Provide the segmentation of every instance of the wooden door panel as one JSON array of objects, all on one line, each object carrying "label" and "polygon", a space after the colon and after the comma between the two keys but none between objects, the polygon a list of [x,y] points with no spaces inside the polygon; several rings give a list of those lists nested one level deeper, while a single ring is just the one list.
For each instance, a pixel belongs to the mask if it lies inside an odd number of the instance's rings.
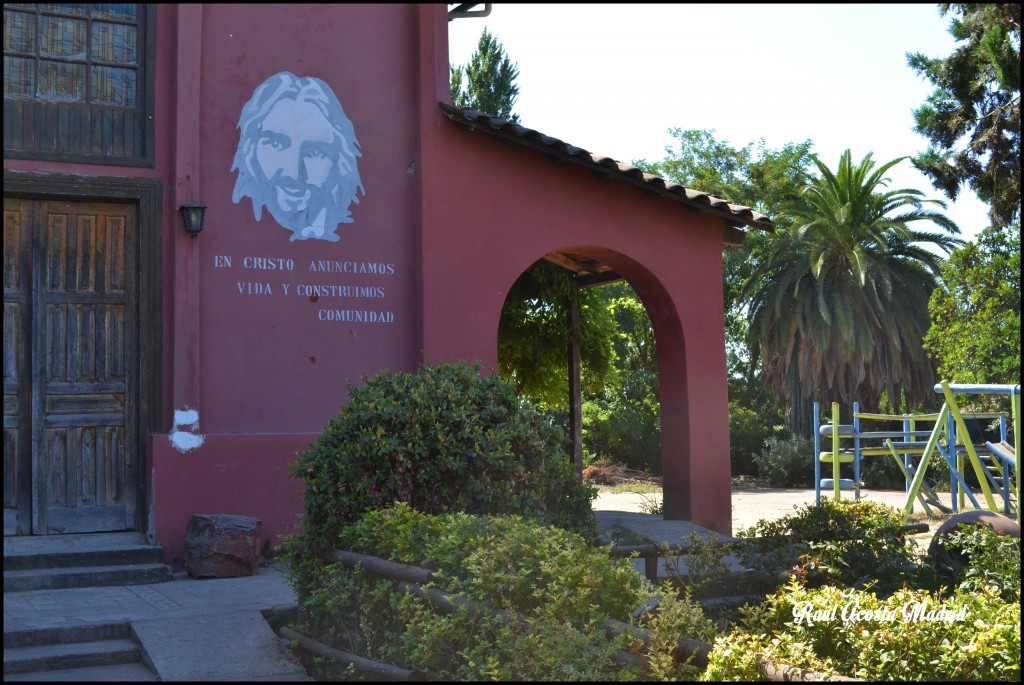
[{"label": "wooden door panel", "polygon": [[37,383],[43,419],[43,443],[48,446],[36,470],[46,474],[45,527],[48,532],[92,532],[130,528],[134,521],[135,490],[124,485],[135,480],[137,438],[133,422],[134,400],[129,391],[135,381],[137,350],[133,349],[133,337],[124,334],[136,325],[134,289],[134,209],[129,205],[46,202],[41,223],[45,228],[41,305],[47,341],[45,363]]},{"label": "wooden door panel", "polygon": [[31,524],[31,464],[30,455],[31,431],[30,396],[31,380],[28,359],[30,320],[31,269],[29,260],[31,243],[30,231],[32,203],[27,200],[4,198],[3,269],[4,302],[3,321],[3,411],[4,415],[3,438],[4,482],[4,536],[29,532]]}]

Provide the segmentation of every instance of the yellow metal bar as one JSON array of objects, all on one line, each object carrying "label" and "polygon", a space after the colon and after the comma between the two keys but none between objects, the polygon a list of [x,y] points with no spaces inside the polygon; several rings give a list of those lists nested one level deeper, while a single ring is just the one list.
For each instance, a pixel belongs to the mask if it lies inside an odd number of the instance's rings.
[{"label": "yellow metal bar", "polygon": [[946,403],[954,418],[958,434],[963,436],[963,440],[969,459],[977,477],[989,511],[995,512],[999,511],[988,484],[988,480],[970,438],[962,416],[956,403],[947,381],[940,381]]},{"label": "yellow metal bar", "polygon": [[910,487],[902,516],[905,521],[913,507],[914,500],[919,492],[924,479],[928,463],[942,433],[944,429],[948,410],[945,403],[940,411],[931,435],[928,440],[923,454]]},{"label": "yellow metal bar", "polygon": [[[892,443],[891,439],[887,439],[886,444],[890,452],[904,476],[906,480],[911,480],[910,476],[895,449]],[[924,496],[918,493],[917,497],[923,507],[928,515],[931,516],[932,512],[925,500]]]},{"label": "yellow metal bar", "polygon": [[[905,415],[874,414],[858,412],[855,416],[862,419],[883,420],[897,420],[902,421],[909,418]],[[932,414],[913,415],[913,418],[919,420],[935,420],[939,415],[937,412]]]},{"label": "yellow metal bar", "polygon": [[[1021,417],[1021,410],[1020,393],[1015,394],[1011,392],[1011,413],[1014,435],[1014,452],[1015,460],[1019,460],[1020,451]],[[1014,468],[1016,476],[1015,481],[1017,518],[1019,524],[1020,520],[1021,485],[1019,461],[1017,461]]]},{"label": "yellow metal bar", "polygon": [[840,473],[839,412],[839,404],[836,402],[832,402],[832,419],[833,429],[832,433],[833,445],[833,474],[834,496],[836,500],[840,500]]}]

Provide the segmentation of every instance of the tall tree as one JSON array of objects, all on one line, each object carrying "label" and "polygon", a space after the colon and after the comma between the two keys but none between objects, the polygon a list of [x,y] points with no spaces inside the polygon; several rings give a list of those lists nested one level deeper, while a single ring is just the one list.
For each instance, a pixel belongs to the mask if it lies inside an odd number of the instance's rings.
[{"label": "tall tree", "polygon": [[1021,4],[939,4],[941,15],[953,14],[949,31],[959,41],[965,41],[947,59],[931,58],[919,53],[908,54],[908,65],[935,86],[924,105],[915,110],[916,131],[931,140],[929,149],[913,158],[914,165],[931,178],[934,186],[954,200],[965,183],[990,207],[989,216],[992,225],[1005,226],[1020,216],[1021,203],[1020,146],[1020,42]]},{"label": "tall tree", "polygon": [[479,39],[477,49],[472,55],[468,64],[464,66],[450,66],[450,77],[453,102],[456,106],[474,109],[519,124],[519,116],[512,111],[520,88],[514,83],[519,74],[518,68],[505,53],[504,48],[485,27]]},{"label": "tall tree", "polygon": [[940,376],[950,382],[992,384],[1012,384],[1020,382],[1021,239],[1019,222],[1005,228],[991,228],[981,232],[976,241],[953,251],[942,269],[943,284],[932,293],[929,308],[932,324],[925,338],[925,347],[937,359]]},{"label": "tall tree", "polygon": [[[811,429],[810,405],[813,400],[848,402],[858,400],[869,409],[876,407],[883,392],[890,398],[918,399],[931,392],[935,374],[921,344],[928,327],[928,300],[937,283],[942,263],[940,255],[923,247],[928,243],[947,253],[963,242],[952,236],[960,231],[949,218],[928,206],[946,207],[941,201],[925,199],[920,191],[907,189],[887,190],[886,172],[905,158],[893,160],[876,168],[870,153],[858,164],[853,164],[849,149],[842,155],[835,173],[813,156],[818,175],[810,179],[799,200],[785,210],[792,223],[788,230],[777,231],[766,254],[743,290],[750,306],[750,342],[754,355],[763,354],[762,381],[790,403],[789,424],[794,433],[808,435]],[[942,231],[917,231],[910,225],[921,220],[937,225]]]},{"label": "tall tree", "polygon": [[[716,139],[713,130],[686,130],[675,128],[668,131],[676,141],[676,146],[666,147],[666,158],[654,164],[641,159],[633,164],[663,178],[738,204],[749,206],[769,216],[780,230],[784,230],[789,220],[780,209],[798,197],[810,160],[811,141],[788,144],[777,150],[767,148],[764,140],[738,148],[725,141]],[[751,402],[762,389],[756,380],[760,359],[749,356],[747,304],[740,294],[772,236],[756,230],[748,232],[745,244],[728,248],[723,258],[727,354],[731,394],[737,400],[742,393],[744,401]]]}]

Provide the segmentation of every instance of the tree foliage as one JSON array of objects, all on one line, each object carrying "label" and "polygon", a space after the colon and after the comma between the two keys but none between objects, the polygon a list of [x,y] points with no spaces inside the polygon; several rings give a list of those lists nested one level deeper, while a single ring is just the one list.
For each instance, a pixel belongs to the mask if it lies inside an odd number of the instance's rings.
[{"label": "tree foliage", "polygon": [[[799,200],[785,210],[793,223],[788,230],[777,232],[764,259],[758,264],[743,292],[750,306],[750,343],[754,355],[763,354],[762,382],[791,403],[790,424],[793,431],[806,436],[810,431],[809,410],[812,400],[850,402],[857,398],[868,411],[877,406],[883,392],[890,398],[919,398],[931,393],[935,375],[921,343],[928,326],[928,300],[936,284],[943,260],[922,245],[930,244],[948,253],[961,242],[952,235],[960,231],[948,217],[927,207],[944,203],[923,198],[920,191],[908,189],[887,190],[886,172],[905,158],[896,159],[877,167],[869,154],[856,165],[847,149],[834,172],[814,156],[818,176],[810,178]],[[930,222],[944,231],[929,232],[912,229],[912,222]]]},{"label": "tree foliage", "polygon": [[498,337],[499,373],[513,383],[518,392],[543,407],[559,409],[568,407],[568,354],[570,335],[568,321],[570,300],[576,300],[580,311],[580,342],[583,391],[593,393],[601,391],[614,375],[612,342],[615,323],[611,313],[593,289],[578,289],[573,272],[542,259],[525,271],[511,287],[499,321]]},{"label": "tree foliage", "polygon": [[990,205],[989,218],[993,225],[1004,226],[1020,216],[1021,188],[1020,165],[1020,4],[944,4],[939,5],[941,13],[952,15],[949,32],[962,44],[946,59],[928,57],[920,53],[908,54],[908,64],[935,87],[924,105],[915,110],[916,131],[930,140],[930,148],[913,159],[915,166],[932,179],[933,184],[953,200],[965,183],[974,190],[980,199]]},{"label": "tree foliage", "polygon": [[592,292],[600,299],[597,304],[611,315],[612,371],[604,390],[588,395],[583,404],[584,427],[583,432],[585,456],[591,458],[602,457],[636,470],[647,470],[654,474],[661,474],[660,445],[660,412],[657,358],[653,328],[643,303],[627,283],[621,282],[593,288]]},{"label": "tree foliage", "polygon": [[513,113],[513,107],[520,88],[514,83],[519,74],[518,68],[507,56],[502,45],[485,27],[479,39],[477,49],[472,55],[468,64],[464,66],[450,66],[450,78],[453,103],[458,106],[473,109],[516,123],[520,120],[518,115]]},{"label": "tree foliage", "polygon": [[[810,161],[812,141],[787,144],[779,149],[769,149],[763,140],[738,148],[715,138],[714,130],[686,130],[675,128],[668,131],[677,141],[675,146],[666,147],[666,157],[660,162],[635,161],[634,165],[663,178],[735,203],[751,207],[771,217],[778,231],[786,229],[789,220],[780,210],[799,196]],[[760,360],[749,356],[747,307],[741,292],[754,267],[773,240],[771,235],[759,230],[748,231],[745,244],[731,247],[724,252],[723,262],[727,353],[731,395],[743,395],[746,403],[753,403],[762,389],[756,381]]]},{"label": "tree foliage", "polygon": [[960,383],[999,384],[1020,383],[1020,339],[1021,279],[1020,226],[1019,221],[1005,228],[991,228],[980,233],[975,243],[970,243],[954,251],[942,268],[943,286],[933,291],[929,304],[932,325],[925,338],[925,348],[937,359],[940,377]]}]

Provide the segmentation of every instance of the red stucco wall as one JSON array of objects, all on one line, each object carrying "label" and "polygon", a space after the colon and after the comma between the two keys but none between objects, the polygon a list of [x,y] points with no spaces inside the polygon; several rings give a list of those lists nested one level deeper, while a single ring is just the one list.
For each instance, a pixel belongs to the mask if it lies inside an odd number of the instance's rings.
[{"label": "red stucco wall", "polygon": [[[438,101],[449,101],[446,5],[162,4],[157,9],[155,167],[119,167],[4,159],[4,168],[158,179],[161,183],[162,322],[161,427],[149,438],[145,459],[150,532],[173,561],[183,557],[185,524],[193,513],[229,513],[259,516],[269,545],[292,529],[302,509],[301,482],[288,478],[288,466],[347,400],[347,385],[383,370],[413,370],[425,356],[433,362],[466,358],[497,367],[497,324],[508,290],[524,269],[551,250],[582,252],[607,263],[628,279],[649,310],[659,349],[666,514],[730,532],[729,458],[721,262],[722,222],[618,181],[603,181],[575,164],[555,164],[529,149],[510,147],[481,132],[468,133],[443,117]],[[257,222],[250,199],[232,200],[237,176],[232,170],[242,108],[264,80],[280,71],[322,79],[338,97],[360,143],[359,171],[365,192],[351,208],[353,222],[339,226],[340,241],[292,240],[267,212]],[[196,238],[185,235],[178,207],[191,198],[208,206],[204,231]],[[323,310],[373,310],[394,315],[385,323],[323,321]],[[374,286],[382,297],[370,299],[309,294],[308,286]],[[386,274],[311,272],[317,261],[387,265]],[[195,411],[196,425],[175,426],[176,412]],[[291,265],[286,269],[255,268],[252,260]]]},{"label": "red stucco wall", "polygon": [[[186,260],[194,274],[195,306],[184,320],[195,322],[195,392],[177,399],[200,412],[200,430],[209,441],[180,463],[174,450],[154,450],[155,479],[186,462],[192,472],[217,474],[155,498],[157,538],[174,550],[181,523],[235,478],[249,482],[240,433],[290,434],[270,441],[261,459],[278,469],[259,480],[271,493],[294,492],[280,477],[281,469],[346,400],[345,384],[382,369],[411,369],[419,362],[421,348],[432,362],[465,358],[497,366],[497,322],[509,287],[528,266],[549,251],[569,248],[603,259],[628,278],[649,309],[661,352],[663,464],[667,514],[729,531],[730,513],[720,222],[616,181],[604,182],[573,165],[554,165],[533,151],[510,148],[485,135],[466,133],[442,117],[436,102],[447,99],[447,21],[443,10],[433,6],[283,7],[256,12],[244,6],[204,6],[201,81],[202,119],[198,174],[208,210],[208,227]],[[235,175],[228,173],[238,136],[235,126],[241,107],[263,77],[281,70],[320,77],[333,87],[355,127],[364,154],[359,165],[366,191],[338,243],[288,243],[267,219],[256,223],[247,200],[230,202]],[[322,302],[278,292],[278,283],[313,281],[306,262],[325,257],[394,263],[395,276],[365,282],[383,284],[397,322],[387,326],[349,326],[315,320]],[[261,274],[237,266],[246,256],[294,259],[294,272]],[[249,294],[249,283],[269,285],[272,295]],[[215,267],[217,255],[233,257],[231,269]],[[292,518],[267,512],[282,525]],[[267,534],[287,532],[269,525]]]},{"label": "red stucco wall", "polygon": [[[166,326],[168,432],[175,410],[196,410],[199,425],[181,429],[204,437],[198,449],[178,450],[161,434],[153,437],[153,528],[157,541],[175,557],[183,544],[184,524],[192,513],[248,513],[262,517],[268,541],[288,532],[301,508],[301,489],[287,480],[286,467],[348,399],[347,386],[383,369],[409,370],[419,362],[420,339],[417,180],[415,169],[417,130],[415,81],[417,8],[407,5],[207,5],[175,8],[189,27],[202,26],[198,36],[162,23],[160,39],[175,42],[176,52],[159,66],[162,79],[172,81],[174,96],[157,107],[175,126],[158,129],[161,141],[172,140],[174,198],[166,212],[165,270],[168,275]],[[358,168],[365,193],[351,207],[353,222],[339,226],[340,241],[289,240],[289,235],[265,210],[257,222],[249,197],[232,202],[237,173],[231,170],[239,140],[238,121],[243,107],[264,79],[282,71],[323,80],[334,91],[354,129],[362,153]],[[208,206],[203,233],[194,239],[185,235],[176,208],[190,198]],[[384,312],[394,319],[384,323],[325,321],[328,310]],[[311,291],[310,286],[358,286],[372,289],[380,298],[334,297]],[[323,261],[359,269],[364,265],[383,265],[385,274],[313,272]]]},{"label": "red stucco wall", "polygon": [[481,358],[485,365],[497,366],[496,324],[508,289],[524,269],[548,252],[564,249],[600,258],[626,277],[644,302],[655,329],[659,353],[666,514],[729,532],[731,519],[728,428],[721,247],[723,224],[711,216],[693,214],[669,199],[653,199],[634,186],[618,181],[601,182],[594,173],[571,164],[551,164],[544,155],[525,148],[511,148],[487,133],[464,131],[438,113],[427,184],[424,235],[424,347],[431,359]]}]

